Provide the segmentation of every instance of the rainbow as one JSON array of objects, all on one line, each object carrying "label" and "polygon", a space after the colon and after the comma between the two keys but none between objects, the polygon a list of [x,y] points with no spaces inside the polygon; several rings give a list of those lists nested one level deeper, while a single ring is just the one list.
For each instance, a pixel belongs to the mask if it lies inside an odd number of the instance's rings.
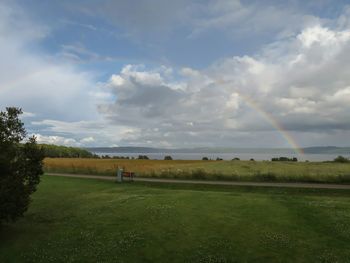
[{"label": "rainbow", "polygon": [[[276,129],[292,148],[297,154],[301,155],[305,154],[303,150],[298,144],[295,140],[277,119],[270,113],[269,113],[262,108],[258,103],[251,98],[237,91],[235,91],[244,102],[249,106],[255,110],[269,123]],[[224,82],[217,82],[221,84]]]},{"label": "rainbow", "polygon": [[277,130],[293,149],[297,154],[303,155],[304,153],[303,149],[301,148],[295,140],[276,118],[271,114],[262,109],[262,107],[256,102],[250,98],[239,93],[237,93],[243,100],[244,102],[254,109],[268,122]]}]

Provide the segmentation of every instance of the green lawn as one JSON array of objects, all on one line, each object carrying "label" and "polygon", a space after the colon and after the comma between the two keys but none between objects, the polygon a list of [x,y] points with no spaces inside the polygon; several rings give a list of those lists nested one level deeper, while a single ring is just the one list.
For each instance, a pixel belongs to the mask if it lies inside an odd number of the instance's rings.
[{"label": "green lawn", "polygon": [[118,184],[104,181],[44,176],[38,191],[33,196],[33,203],[24,218],[13,224],[3,226],[0,230],[0,262],[350,262],[350,191],[229,187],[130,183]]}]

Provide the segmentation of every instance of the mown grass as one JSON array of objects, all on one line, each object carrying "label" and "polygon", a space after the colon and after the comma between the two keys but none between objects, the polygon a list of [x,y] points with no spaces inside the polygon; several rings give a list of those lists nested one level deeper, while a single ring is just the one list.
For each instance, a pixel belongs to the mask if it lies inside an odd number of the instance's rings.
[{"label": "mown grass", "polygon": [[34,200],[24,218],[15,223],[3,226],[0,230],[0,262],[240,262],[350,262],[350,192],[337,190],[315,190],[205,186],[144,184],[136,183],[123,184],[94,180],[54,177],[44,176],[43,180],[34,196]]},{"label": "mown grass", "polygon": [[186,179],[221,180],[250,181],[267,181],[290,182],[306,182],[329,183],[350,183],[350,163],[314,162],[278,162],[256,161],[207,161],[195,160],[191,161],[183,160],[120,160],[98,159],[58,158],[45,158],[45,171],[52,172],[105,175],[115,175],[117,167],[136,172],[138,176],[143,177],[177,178]]}]

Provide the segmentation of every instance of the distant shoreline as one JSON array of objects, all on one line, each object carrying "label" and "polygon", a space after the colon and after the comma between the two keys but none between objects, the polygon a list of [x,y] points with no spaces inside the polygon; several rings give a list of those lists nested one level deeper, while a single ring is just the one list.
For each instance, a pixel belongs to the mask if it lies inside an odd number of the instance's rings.
[{"label": "distant shoreline", "polygon": [[[133,158],[137,159],[139,155],[146,155],[149,159],[158,160],[163,160],[165,156],[171,156],[173,160],[202,160],[203,157],[205,157],[212,160],[216,160],[218,158],[225,160],[231,160],[237,158],[248,161],[252,159],[256,161],[271,161],[272,158],[281,157],[286,157],[291,158],[296,157],[300,161],[311,161],[316,162],[331,161],[339,155],[342,155],[336,153],[330,154],[322,153],[324,154],[310,153],[303,154],[291,153],[191,153],[169,152],[161,152],[157,153],[151,152],[91,152],[100,156],[107,155],[111,157],[115,156]],[[344,156],[349,157],[349,155],[343,154]]]},{"label": "distant shoreline", "polygon": [[[273,154],[277,155],[286,154],[290,154],[301,155],[296,150],[289,148],[222,148],[218,147],[214,148],[207,147],[191,148],[179,148],[169,149],[163,148],[141,147],[89,147],[84,149],[86,149],[92,152],[100,154],[101,153],[108,153],[149,154],[216,154]],[[306,154],[337,154],[350,155],[350,147],[340,147],[330,146],[322,147],[317,146],[315,147],[307,147],[300,149]]]}]

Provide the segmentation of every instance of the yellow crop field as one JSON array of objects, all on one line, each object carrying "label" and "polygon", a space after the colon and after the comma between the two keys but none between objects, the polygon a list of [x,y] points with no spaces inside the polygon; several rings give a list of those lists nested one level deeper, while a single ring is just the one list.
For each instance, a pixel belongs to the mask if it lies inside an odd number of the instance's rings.
[{"label": "yellow crop field", "polygon": [[141,174],[156,172],[159,172],[163,170],[173,169],[177,169],[179,167],[186,168],[190,169],[194,167],[202,167],[204,161],[196,160],[191,161],[185,160],[142,160],[120,159],[108,159],[76,158],[45,158],[44,163],[46,171],[62,171],[66,172],[75,173],[80,172],[90,174],[102,174],[111,175],[115,174],[116,168],[123,168],[128,171],[132,171]]},{"label": "yellow crop field", "polygon": [[224,180],[257,181],[277,181],[300,182],[317,182],[350,183],[350,164],[346,163],[320,162],[281,162],[259,161],[213,161],[191,160],[141,160],[111,159],[94,159],[72,158],[46,158],[44,162],[46,172],[72,173],[79,174],[115,175],[118,167],[127,171],[131,171],[142,177],[155,177],[172,178],[195,179]]}]

